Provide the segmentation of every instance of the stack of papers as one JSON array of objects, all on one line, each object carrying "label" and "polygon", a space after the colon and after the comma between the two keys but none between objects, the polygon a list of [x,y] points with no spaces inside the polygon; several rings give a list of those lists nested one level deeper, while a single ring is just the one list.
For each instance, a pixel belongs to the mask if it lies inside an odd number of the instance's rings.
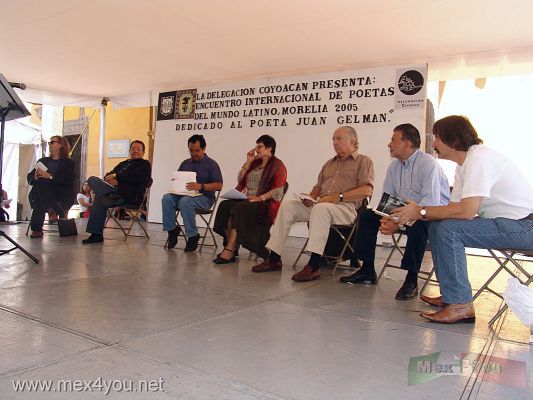
[{"label": "stack of papers", "polygon": [[199,196],[202,194],[196,191],[191,191],[186,189],[186,184],[190,182],[196,182],[196,172],[184,171],[176,171],[172,174],[170,190],[167,192],[179,195],[188,196]]},{"label": "stack of papers", "polygon": [[318,201],[310,196],[309,194],[303,193],[295,193],[295,196],[301,200],[308,200],[314,203],[318,203]]},{"label": "stack of papers", "polygon": [[229,190],[224,194],[221,197],[225,199],[238,200],[246,200],[247,198],[245,194],[233,188],[232,188]]},{"label": "stack of papers", "polygon": [[36,171],[38,169],[39,169],[43,171],[47,171],[48,170],[47,166],[40,161],[38,161],[35,166]]}]

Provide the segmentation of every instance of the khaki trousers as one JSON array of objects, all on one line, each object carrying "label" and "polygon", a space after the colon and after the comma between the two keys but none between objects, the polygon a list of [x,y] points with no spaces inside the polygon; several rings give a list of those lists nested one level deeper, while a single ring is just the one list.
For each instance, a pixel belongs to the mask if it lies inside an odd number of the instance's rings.
[{"label": "khaki trousers", "polygon": [[333,224],[350,224],[354,222],[357,214],[353,203],[322,203],[316,204],[311,207],[306,207],[301,200],[285,200],[281,205],[274,224],[271,231],[271,235],[270,239],[266,245],[266,248],[276,253],[281,255],[292,224],[299,222],[309,222],[309,239],[307,244],[306,251],[316,253],[322,255],[328,238],[330,226]]}]

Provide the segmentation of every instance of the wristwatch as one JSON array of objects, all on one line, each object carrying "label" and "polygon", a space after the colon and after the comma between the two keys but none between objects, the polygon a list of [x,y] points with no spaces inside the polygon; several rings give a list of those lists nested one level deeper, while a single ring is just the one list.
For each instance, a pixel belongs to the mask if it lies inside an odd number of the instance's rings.
[{"label": "wristwatch", "polygon": [[53,178],[52,174],[49,174],[49,178],[50,180],[53,179]]},{"label": "wristwatch", "polygon": [[420,209],[420,215],[423,217],[421,218],[425,218],[425,217],[427,213],[427,211],[426,207],[422,207],[421,211]]},{"label": "wristwatch", "polygon": [[344,201],[344,195],[343,193],[339,193],[339,197],[341,203],[342,202]]}]

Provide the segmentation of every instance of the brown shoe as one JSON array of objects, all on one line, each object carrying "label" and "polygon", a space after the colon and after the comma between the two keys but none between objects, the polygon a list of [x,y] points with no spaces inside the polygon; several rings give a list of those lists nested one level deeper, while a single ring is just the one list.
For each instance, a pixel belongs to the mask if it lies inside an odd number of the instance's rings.
[{"label": "brown shoe", "polygon": [[446,305],[447,304],[442,301],[442,296],[435,297],[431,297],[423,295],[422,296],[421,294],[420,299],[430,305],[440,307],[445,307]]},{"label": "brown shoe", "polygon": [[469,303],[465,304],[451,304],[445,305],[441,311],[430,313],[424,312],[420,313],[420,316],[432,322],[445,324],[464,323],[471,323],[475,322],[475,312],[474,308],[473,303]]},{"label": "brown shoe", "polygon": [[305,282],[315,280],[320,278],[320,270],[318,269],[314,271],[311,269],[313,268],[308,265],[306,265],[302,270],[296,273],[292,276],[292,280],[296,281],[297,282]]},{"label": "brown shoe", "polygon": [[32,231],[31,236],[30,234],[30,238],[42,238],[43,236],[43,231]]},{"label": "brown shoe", "polygon": [[276,271],[280,271],[282,268],[282,264],[281,260],[272,262],[267,258],[263,261],[263,262],[259,264],[252,267],[252,271],[258,273]]}]

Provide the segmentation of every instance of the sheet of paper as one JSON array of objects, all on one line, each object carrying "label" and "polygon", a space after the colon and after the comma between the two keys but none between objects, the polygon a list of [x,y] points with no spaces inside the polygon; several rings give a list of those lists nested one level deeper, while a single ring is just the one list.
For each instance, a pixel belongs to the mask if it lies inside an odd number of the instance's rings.
[{"label": "sheet of paper", "polygon": [[190,182],[196,182],[196,172],[184,171],[174,171],[172,175],[170,188],[168,192],[175,194],[189,196],[198,196],[202,194],[196,191],[191,191],[186,189],[186,184]]},{"label": "sheet of paper", "polygon": [[2,206],[6,206],[10,204],[12,201],[12,199],[7,199],[2,201]]},{"label": "sheet of paper", "polygon": [[295,193],[295,196],[300,199],[303,200],[308,200],[314,203],[318,203],[318,201],[307,194],[305,193]]},{"label": "sheet of paper", "polygon": [[246,195],[239,191],[234,188],[232,188],[229,190],[221,196],[221,197],[225,199],[240,200],[245,200],[247,199]]},{"label": "sheet of paper", "polygon": [[35,166],[36,171],[38,169],[39,169],[43,171],[47,171],[49,169],[40,161],[38,161]]}]

